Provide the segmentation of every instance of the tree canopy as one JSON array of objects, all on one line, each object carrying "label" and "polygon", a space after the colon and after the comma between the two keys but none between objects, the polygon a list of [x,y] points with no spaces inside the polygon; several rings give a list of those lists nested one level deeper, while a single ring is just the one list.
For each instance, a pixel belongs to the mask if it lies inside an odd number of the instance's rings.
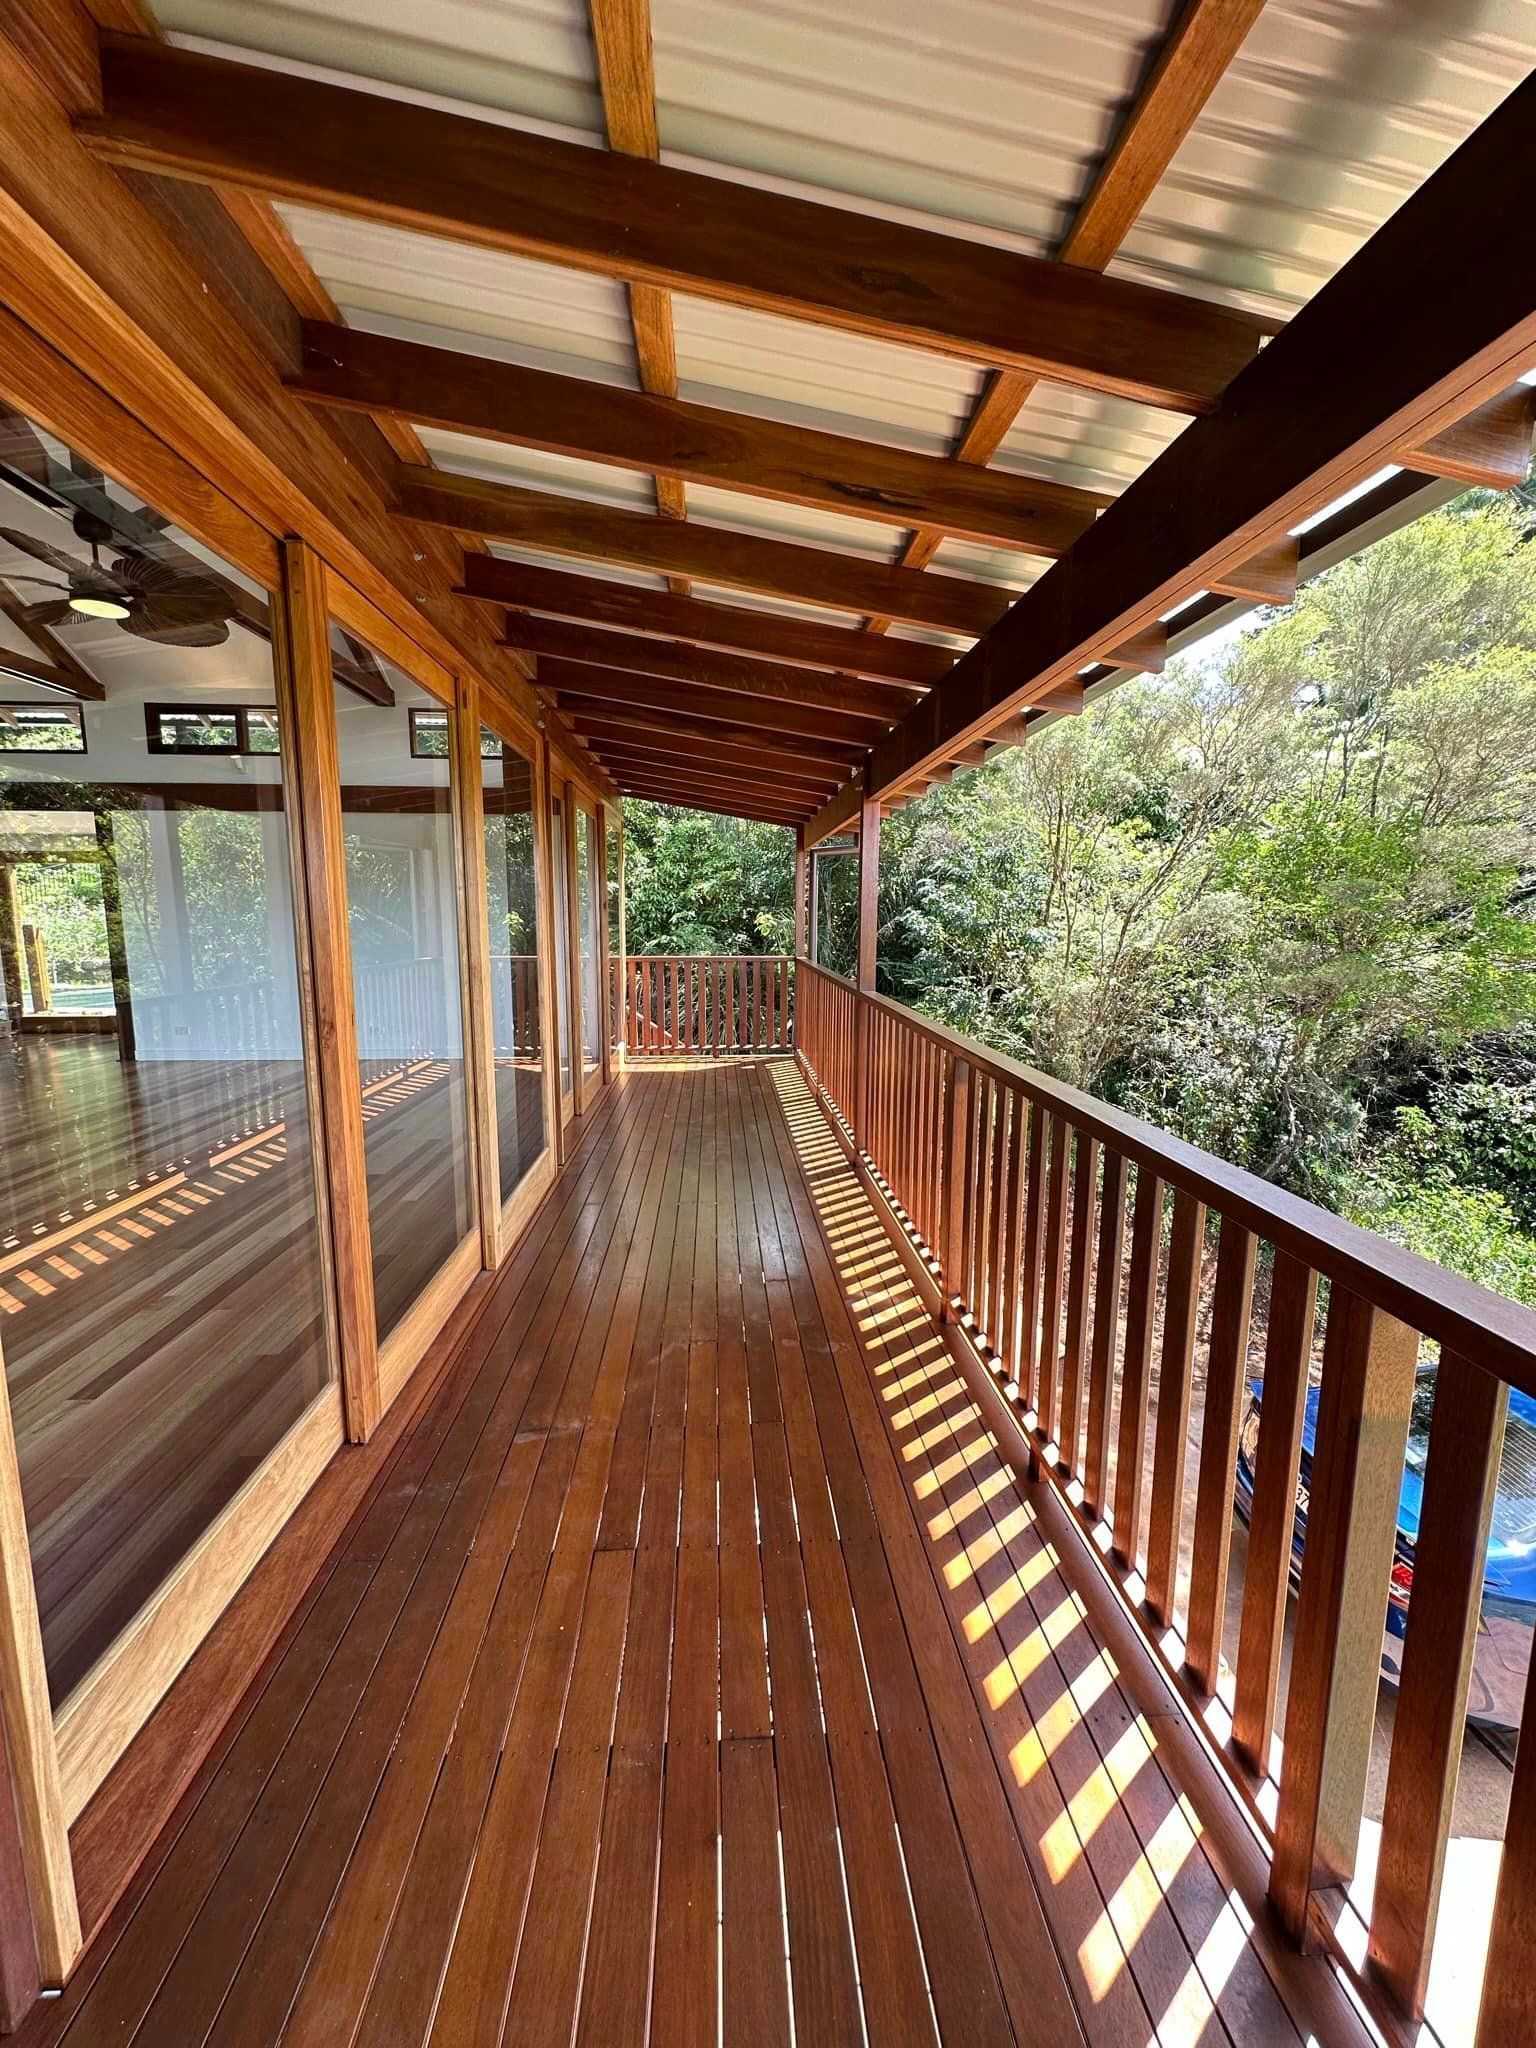
[{"label": "tree canopy", "polygon": [[[1155,677],[1139,678],[890,818],[881,836],[880,983],[892,994],[1006,1051],[1505,1289],[1536,1299],[1536,558],[1522,508],[1469,495],[1314,580],[1292,606]],[[788,943],[791,858],[787,833],[631,806],[629,932],[633,950],[726,950]],[[835,884],[827,891],[822,958],[835,967],[851,956],[851,905]]]}]

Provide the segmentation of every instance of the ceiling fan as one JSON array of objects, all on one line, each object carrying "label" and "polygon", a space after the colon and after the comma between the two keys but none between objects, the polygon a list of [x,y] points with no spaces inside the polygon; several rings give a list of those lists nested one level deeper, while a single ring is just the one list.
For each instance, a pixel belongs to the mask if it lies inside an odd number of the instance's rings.
[{"label": "ceiling fan", "polygon": [[[18,576],[6,580],[40,585],[60,595],[28,604],[20,613],[20,623],[56,626],[80,617],[111,620],[129,634],[157,644],[184,647],[212,647],[228,639],[228,622],[237,612],[236,598],[216,576],[176,570],[116,537],[108,522],[89,510],[76,509],[72,522],[75,535],[91,547],[89,565],[19,529],[0,528],[0,539],[59,573],[65,580],[57,584],[40,577]],[[103,547],[114,550],[110,563],[101,559]]]}]

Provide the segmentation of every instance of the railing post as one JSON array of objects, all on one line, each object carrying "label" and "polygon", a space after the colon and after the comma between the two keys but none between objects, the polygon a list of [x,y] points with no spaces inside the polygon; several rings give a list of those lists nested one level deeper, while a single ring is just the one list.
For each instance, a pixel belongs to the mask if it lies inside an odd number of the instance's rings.
[{"label": "railing post", "polygon": [[807,925],[808,913],[807,890],[807,856],[804,827],[796,827],[794,871],[794,949],[797,956],[805,956],[807,952]]},{"label": "railing post", "polygon": [[1285,1747],[1269,1893],[1297,1944],[1307,1945],[1312,1893],[1350,1880],[1354,1873],[1379,1686],[1380,1652],[1419,1341],[1416,1333],[1335,1282],[1330,1291],[1304,1554],[1285,1728]]}]

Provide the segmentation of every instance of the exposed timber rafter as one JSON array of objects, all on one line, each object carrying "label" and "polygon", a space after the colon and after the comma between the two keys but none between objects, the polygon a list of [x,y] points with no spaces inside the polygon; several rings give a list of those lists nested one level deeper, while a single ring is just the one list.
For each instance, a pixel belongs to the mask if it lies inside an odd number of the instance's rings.
[{"label": "exposed timber rafter", "polygon": [[891,724],[916,702],[920,693],[901,687],[792,666],[646,636],[594,631],[561,622],[511,615],[508,620],[507,644],[545,657],[706,685],[714,688],[845,711]]},{"label": "exposed timber rafter", "polygon": [[540,664],[539,681],[543,687],[679,713],[685,717],[712,720],[813,737],[828,737],[856,747],[870,745],[883,729],[879,721],[828,708],[814,701],[804,704],[658,679],[642,674],[546,658]]},{"label": "exposed timber rafter", "polygon": [[993,585],[942,575],[928,576],[845,553],[702,524],[661,519],[649,514],[439,470],[403,467],[396,511],[405,519],[556,554],[573,555],[671,575],[682,574],[728,587],[825,607],[845,613],[878,611],[907,622],[970,637],[984,633],[1006,610],[1012,593]]},{"label": "exposed timber rafter", "polygon": [[1105,494],[955,462],[681,400],[338,326],[305,323],[303,369],[289,385],[313,403],[395,418],[774,500],[808,505],[888,526],[922,523],[974,541],[1053,557],[1064,551],[1109,500]]},{"label": "exposed timber rafter", "polygon": [[[589,0],[589,14],[609,147],[621,155],[653,161],[660,159],[649,0]],[[674,399],[678,389],[675,328],[670,292],[652,283],[630,282],[627,289],[637,373],[643,392]],[[687,517],[686,490],[680,476],[657,473],[653,486],[658,516],[681,520]],[[677,595],[687,595],[687,579],[673,578],[670,585]]]},{"label": "exposed timber rafter", "polygon": [[811,841],[847,822],[861,802],[901,787],[1044,697],[1088,664],[1158,622],[1194,589],[1211,588],[1254,553],[1265,535],[1289,530],[1329,501],[1359,485],[1403,447],[1420,447],[1509,387],[1536,357],[1536,246],[1510,243],[1504,224],[1536,215],[1536,159],[1525,145],[1536,119],[1536,78],[1523,82],[1330,281],[1237,381],[1220,414],[1191,425],[896,729],[874,747],[869,763],[807,827]]},{"label": "exposed timber rafter", "polygon": [[681,756],[738,768],[776,780],[786,780],[818,788],[823,798],[832,794],[843,778],[839,766],[783,748],[755,748],[730,742],[715,742],[695,737],[682,742],[675,732],[625,726],[606,720],[577,715],[571,722],[582,739],[605,755],[631,753],[654,755],[674,762]]},{"label": "exposed timber rafter", "polygon": [[927,686],[939,680],[954,663],[954,650],[924,642],[871,634],[740,605],[712,602],[594,576],[586,576],[479,554],[466,558],[463,593],[483,601],[577,622],[644,633],[804,666]]},{"label": "exposed timber rafter", "polygon": [[740,748],[783,750],[798,760],[833,767],[837,783],[853,771],[865,750],[861,744],[819,735],[797,734],[790,740],[764,728],[672,712],[664,708],[588,695],[568,688],[559,689],[557,701],[563,715],[583,725],[594,720],[663,736],[679,743],[724,743]]},{"label": "exposed timber rafter", "polygon": [[[1131,105],[1058,250],[1058,261],[1076,271],[1102,272],[1120,246],[1260,13],[1264,0],[1187,0]],[[954,449],[961,463],[986,465],[1010,431],[1039,379],[1033,374],[1003,367],[990,374],[975,408]],[[905,566],[920,568],[932,560],[944,536],[937,530],[920,528],[910,536],[901,558]]]},{"label": "exposed timber rafter", "polygon": [[347,87],[108,35],[103,41],[103,114],[81,123],[88,145],[109,160],[199,181],[234,186],[454,239],[934,350],[1180,411],[1208,412],[1271,324],[1182,295],[728,180],[588,148]]}]

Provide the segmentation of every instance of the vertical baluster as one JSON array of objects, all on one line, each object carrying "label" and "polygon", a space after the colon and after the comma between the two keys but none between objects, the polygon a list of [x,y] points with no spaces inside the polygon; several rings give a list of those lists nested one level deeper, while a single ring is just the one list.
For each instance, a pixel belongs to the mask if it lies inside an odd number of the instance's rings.
[{"label": "vertical baluster", "polygon": [[971,1175],[973,1214],[967,1296],[979,1337],[986,1333],[988,1272],[987,1253],[987,1222],[990,1209],[990,1163],[997,1087],[990,1073],[980,1075],[977,1096],[977,1128]]},{"label": "vertical baluster", "polygon": [[1289,1253],[1275,1251],[1262,1383],[1262,1411],[1250,1509],[1233,1718],[1233,1744],[1246,1763],[1262,1774],[1268,1771],[1293,1549],[1293,1528],[1317,1296],[1317,1275]]},{"label": "vertical baluster", "polygon": [[1092,1229],[1098,1174],[1099,1143],[1085,1132],[1077,1132],[1073,1191],[1062,1385],[1061,1415],[1057,1436],[1062,1463],[1069,1474],[1076,1472],[1081,1425],[1083,1367],[1092,1259]]},{"label": "vertical baluster", "polygon": [[999,1080],[995,1091],[990,1179],[988,1235],[988,1258],[989,1276],[987,1334],[994,1353],[1001,1359],[1003,1352],[1006,1309],[1005,1274],[1007,1156],[1011,1133],[1011,1111],[1015,1090]]},{"label": "vertical baluster", "polygon": [[1049,1150],[1049,1175],[1044,1241],[1041,1329],[1036,1405],[1039,1429],[1048,1439],[1055,1434],[1059,1367],[1061,1352],[1061,1320],[1065,1257],[1065,1235],[1071,1127],[1065,1118],[1055,1114],[1051,1119]]},{"label": "vertical baluster", "polygon": [[1475,2048],[1507,2048],[1536,2039],[1536,1976],[1531,1960],[1536,1950],[1536,1687],[1528,1675],[1506,1821]]},{"label": "vertical baluster", "polygon": [[1330,1285],[1324,1355],[1286,1718],[1285,1744],[1269,1890],[1284,1926],[1297,1943],[1306,1939],[1313,1892],[1350,1881],[1354,1875],[1378,1695],[1380,1654],[1419,1339],[1416,1333],[1334,1282]]},{"label": "vertical baluster", "polygon": [[1021,1352],[1018,1378],[1025,1406],[1034,1404],[1039,1374],[1039,1333],[1046,1203],[1046,1167],[1050,1117],[1041,1099],[1030,1097],[1025,1206],[1024,1244],[1021,1289]]},{"label": "vertical baluster", "polygon": [[[1437,1375],[1406,1634],[1371,1914],[1369,1953],[1372,1967],[1414,2019],[1422,2017],[1459,1765],[1508,1391],[1502,1382],[1453,1353],[1444,1352]],[[1505,2030],[1506,2041],[1529,2033],[1534,2009],[1527,1998],[1522,2027]]]},{"label": "vertical baluster", "polygon": [[1021,1316],[1024,1196],[1024,1159],[1027,1143],[1028,1113],[1027,1099],[1016,1084],[1010,1088],[1009,1143],[1002,1202],[1002,1224],[1000,1274],[1002,1302],[1000,1354],[1006,1378],[1011,1383],[1018,1379]]},{"label": "vertical baluster", "polygon": [[1182,1529],[1188,1434],[1192,1403],[1192,1375],[1206,1214],[1205,1205],[1181,1188],[1176,1190],[1168,1273],[1157,1416],[1146,1579],[1146,1601],[1151,1612],[1165,1623],[1171,1622],[1176,1598],[1179,1542]]},{"label": "vertical baluster", "polygon": [[1094,1520],[1102,1516],[1107,1501],[1111,1397],[1114,1362],[1118,1346],[1120,1293],[1123,1262],[1127,1163],[1123,1155],[1106,1150],[1103,1160],[1099,1237],[1089,1375],[1087,1435],[1083,1475],[1085,1509]]},{"label": "vertical baluster", "polygon": [[965,1216],[964,1168],[967,1133],[970,1121],[970,1068],[952,1054],[946,1053],[948,1080],[945,1096],[944,1139],[942,1161],[943,1240],[940,1249],[943,1317],[947,1320],[953,1314],[953,1301],[959,1292],[959,1270],[963,1255]]},{"label": "vertical baluster", "polygon": [[1185,1665],[1198,1688],[1208,1694],[1216,1690],[1226,1599],[1237,1442],[1246,1372],[1255,1254],[1253,1234],[1230,1217],[1221,1219],[1209,1343],[1196,1505]]},{"label": "vertical baluster", "polygon": [[1113,1535],[1114,1551],[1123,1564],[1135,1566],[1144,1482],[1143,1469],[1163,1206],[1163,1182],[1148,1166],[1139,1163],[1132,1226],[1132,1239],[1116,1465]]}]

